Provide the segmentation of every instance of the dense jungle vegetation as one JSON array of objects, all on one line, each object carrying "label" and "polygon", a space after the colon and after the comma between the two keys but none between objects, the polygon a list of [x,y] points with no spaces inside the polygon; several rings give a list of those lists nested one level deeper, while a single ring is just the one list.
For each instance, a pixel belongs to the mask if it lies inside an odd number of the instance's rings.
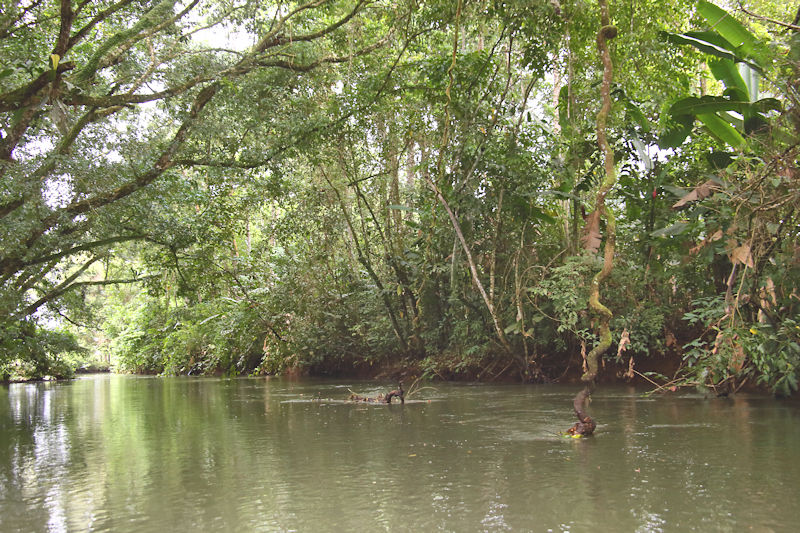
[{"label": "dense jungle vegetation", "polygon": [[541,381],[578,376],[585,360],[603,359],[600,376],[645,378],[664,386],[701,385],[729,392],[749,383],[784,395],[797,391],[800,362],[800,214],[800,6],[775,1],[595,0],[310,0],[306,2],[247,0],[27,0],[2,3],[0,29],[0,379],[68,375],[80,366],[111,364],[120,371],[176,374],[363,373],[409,369],[428,377]]}]

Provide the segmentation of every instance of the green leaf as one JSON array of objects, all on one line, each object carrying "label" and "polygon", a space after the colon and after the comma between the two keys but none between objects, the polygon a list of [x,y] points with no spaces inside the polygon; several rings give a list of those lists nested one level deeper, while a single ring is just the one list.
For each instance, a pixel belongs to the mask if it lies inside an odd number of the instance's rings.
[{"label": "green leaf", "polygon": [[759,43],[757,39],[743,26],[726,11],[711,3],[704,0],[699,0],[697,9],[698,13],[707,20],[711,27],[733,46],[735,51],[740,51],[746,56],[755,56]]},{"label": "green leaf", "polygon": [[[773,98],[763,99],[753,103],[740,99],[733,99],[728,97],[704,96],[699,98],[695,97],[688,97],[677,101],[671,106],[669,111],[677,123],[684,124],[683,129],[679,126],[667,132],[660,143],[662,147],[676,147],[665,142],[682,142],[688,134],[685,124],[688,119],[699,118],[711,133],[721,141],[733,147],[742,147],[745,142],[742,131],[751,131],[767,123],[760,114],[773,110],[780,110],[781,106],[780,102]],[[740,89],[731,89],[725,93],[730,96],[742,96]],[[738,112],[744,119],[733,114],[729,112]]]},{"label": "green leaf", "polygon": [[796,61],[800,61],[800,32],[796,32],[791,38],[789,42],[790,43],[789,54],[788,53],[789,58]]},{"label": "green leaf", "polygon": [[718,116],[733,126],[739,131],[745,131],[745,122],[742,116],[732,114],[726,111],[717,113]]},{"label": "green leaf", "polygon": [[707,127],[711,134],[723,142],[735,148],[740,148],[744,146],[746,142],[743,136],[731,125],[714,113],[699,114],[697,118]]},{"label": "green leaf", "polygon": [[740,74],[744,81],[747,87],[749,97],[751,102],[758,100],[759,96],[760,73],[746,64],[739,64],[739,70]]},{"label": "green leaf", "polygon": [[533,206],[530,211],[530,217],[536,220],[540,220],[549,224],[554,224],[558,221],[553,216],[546,213],[537,207]]},{"label": "green leaf", "polygon": [[389,204],[388,209],[411,212],[419,214],[419,210],[407,206],[401,205],[390,205]]},{"label": "green leaf", "polygon": [[677,34],[669,32],[662,32],[661,35],[669,42],[680,45],[690,45],[702,52],[722,59],[729,60],[739,63],[745,63],[758,70],[761,70],[759,65],[736,53],[731,45],[717,34],[709,32],[689,32],[681,34]]},{"label": "green leaf", "polygon": [[693,115],[672,116],[674,124],[660,136],[658,143],[661,148],[676,148],[680,146],[691,132],[694,119]]},{"label": "green leaf", "polygon": [[[741,75],[739,70],[734,61],[727,59],[716,59],[708,63],[709,68],[716,79],[723,82],[727,88],[733,88],[738,89],[744,93],[749,101],[751,99],[748,87]],[[748,66],[748,71],[753,71]]]},{"label": "green leaf", "polygon": [[701,97],[688,97],[677,101],[671,106],[669,111],[673,116],[706,114],[727,111],[735,111],[744,114],[750,105],[750,101],[734,100],[725,97],[709,96]]},{"label": "green leaf", "polygon": [[688,32],[679,34],[663,31],[660,35],[670,43],[681,45],[690,45],[702,52],[719,58],[733,61],[737,63],[744,63],[758,71],[762,70],[760,65],[750,60],[743,55],[737,52],[734,46],[723,38],[718,34],[713,32]]},{"label": "green leaf", "polygon": [[756,111],[763,113],[766,113],[770,111],[781,111],[783,107],[780,101],[774,98],[765,98],[757,101],[752,104]]},{"label": "green leaf", "polygon": [[685,232],[689,227],[689,223],[685,222],[678,222],[670,226],[653,231],[651,234],[652,237],[663,237],[679,235]]},{"label": "green leaf", "polygon": [[688,34],[678,34],[664,31],[661,35],[668,41],[674,44],[683,45],[690,45],[707,54],[713,55],[720,58],[737,61],[741,59],[732,51],[727,47],[722,46],[701,38]]},{"label": "green leaf", "polygon": [[733,51],[735,47],[718,33],[714,31],[689,31],[681,34],[689,38],[693,38],[699,41],[705,42],[734,53]]},{"label": "green leaf", "polygon": [[644,164],[645,168],[649,171],[653,169],[653,164],[651,158],[650,158],[645,145],[634,131],[632,135],[631,141],[635,148],[637,152],[640,161]]},{"label": "green leaf", "polygon": [[629,101],[626,101],[625,106],[626,110],[626,114],[632,121],[640,126],[645,133],[649,132],[651,128],[650,122],[649,121],[639,107]]}]

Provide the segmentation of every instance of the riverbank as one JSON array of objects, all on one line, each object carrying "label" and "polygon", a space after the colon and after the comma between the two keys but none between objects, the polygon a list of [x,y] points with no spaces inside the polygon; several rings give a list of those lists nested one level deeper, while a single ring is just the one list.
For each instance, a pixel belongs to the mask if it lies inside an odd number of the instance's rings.
[{"label": "riverbank", "polygon": [[[485,357],[468,360],[456,355],[442,354],[422,359],[406,358],[386,358],[380,361],[368,361],[336,359],[337,364],[324,364],[289,367],[273,373],[257,371],[239,374],[255,376],[276,376],[294,379],[320,378],[368,380],[392,383],[412,383],[417,380],[433,382],[517,384],[543,384],[580,385],[583,370],[578,356],[572,358],[567,365],[546,364],[530,365],[528,374],[523,373],[516,361]],[[666,392],[674,392],[682,388],[699,386],[681,374],[682,360],[674,355],[657,354],[649,357],[634,358],[632,367],[630,357],[603,361],[597,383],[602,386],[628,385]],[[115,373],[109,364],[82,365],[71,373],[33,377],[15,376],[0,380],[0,384],[68,380],[82,375]],[[722,387],[705,387],[710,396],[726,396],[739,392],[771,394],[769,387],[745,380]],[[190,376],[234,376],[220,368],[200,374],[176,374]],[[161,375],[153,370],[142,372],[121,372],[125,374]]]},{"label": "riverbank", "polygon": [[[457,356],[440,355],[423,359],[406,358],[367,362],[354,361],[349,364],[296,366],[285,369],[277,375],[295,378],[316,377],[367,379],[397,382],[401,380],[409,382],[419,378],[432,381],[450,382],[503,383],[507,384],[540,383],[579,384],[583,371],[579,358],[575,356],[568,366],[538,366],[532,363],[527,374],[522,371],[516,361],[497,359],[479,359],[467,361]],[[680,359],[663,356],[654,356],[635,361],[632,368],[628,357],[617,362],[612,360],[603,362],[598,380],[598,384],[609,385],[628,384],[658,386],[675,379],[680,367]]]}]

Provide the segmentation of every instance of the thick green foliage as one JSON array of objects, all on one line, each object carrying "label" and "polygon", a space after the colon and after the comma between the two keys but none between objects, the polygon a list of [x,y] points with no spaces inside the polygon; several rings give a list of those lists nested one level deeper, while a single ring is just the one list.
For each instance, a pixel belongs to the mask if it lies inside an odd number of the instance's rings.
[{"label": "thick green foliage", "polygon": [[[91,2],[77,12],[57,60],[52,58],[62,16],[51,3],[34,3],[26,16],[11,8],[0,17],[0,112],[4,118],[0,157],[0,335],[2,374],[60,375],[59,365],[81,366],[74,338],[109,356],[119,370],[175,374],[249,374],[296,370],[322,373],[351,372],[357,368],[413,365],[430,377],[494,377],[504,371],[532,379],[579,373],[580,349],[597,341],[587,303],[588,287],[601,265],[597,243],[584,236],[585,219],[604,176],[594,127],[601,70],[596,47],[597,9],[593,2],[553,0],[490,2],[430,2],[328,2],[273,24],[275,4],[253,1],[229,12],[227,2],[201,2],[189,16],[178,18],[180,2]],[[736,12],[714,26],[721,9],[705,1],[612,2],[612,22],[622,30],[611,45],[615,84],[607,127],[619,180],[605,202],[617,213],[615,269],[603,288],[602,302],[613,312],[613,345],[604,358],[613,365],[622,332],[630,336],[622,371],[631,355],[642,370],[657,357],[682,367],[681,383],[736,389],[746,380],[787,395],[798,388],[797,239],[800,39]],[[213,49],[188,36],[203,15],[250,33],[250,51]],[[768,17],[785,20],[790,16],[778,3],[762,6]],[[587,233],[603,238],[604,221]]]},{"label": "thick green foliage", "polygon": [[4,319],[0,324],[3,334],[0,338],[0,348],[4,356],[0,359],[0,381],[39,378],[45,377],[60,378],[70,377],[74,373],[76,356],[86,351],[76,341],[75,337],[69,331],[55,330],[40,327],[32,321],[16,322]]}]

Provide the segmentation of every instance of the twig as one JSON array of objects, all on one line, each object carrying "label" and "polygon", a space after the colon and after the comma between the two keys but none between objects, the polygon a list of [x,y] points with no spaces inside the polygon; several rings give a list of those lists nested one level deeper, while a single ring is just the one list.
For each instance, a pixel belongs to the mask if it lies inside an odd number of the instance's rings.
[{"label": "twig", "polygon": [[515,360],[512,359],[501,371],[491,377],[490,381],[494,381],[496,379],[500,376],[504,374],[507,369],[513,364],[514,364]]},{"label": "twig", "polygon": [[646,380],[656,387],[656,388],[647,394],[650,394],[664,390],[668,387],[672,386],[680,380],[675,379],[664,384],[660,385],[651,379],[647,376],[634,369],[633,372]]},{"label": "twig", "polygon": [[653,385],[658,388],[662,388],[662,385],[660,385],[651,379],[649,377],[634,369],[633,372],[641,377],[645,379]]},{"label": "twig", "polygon": [[[800,26],[793,24],[787,23],[761,15],[755,13],[749,10],[743,6],[741,2],[739,2],[739,9],[745,13],[753,17],[790,29],[797,31],[800,31]],[[800,10],[798,10],[799,15],[800,14]]]}]

